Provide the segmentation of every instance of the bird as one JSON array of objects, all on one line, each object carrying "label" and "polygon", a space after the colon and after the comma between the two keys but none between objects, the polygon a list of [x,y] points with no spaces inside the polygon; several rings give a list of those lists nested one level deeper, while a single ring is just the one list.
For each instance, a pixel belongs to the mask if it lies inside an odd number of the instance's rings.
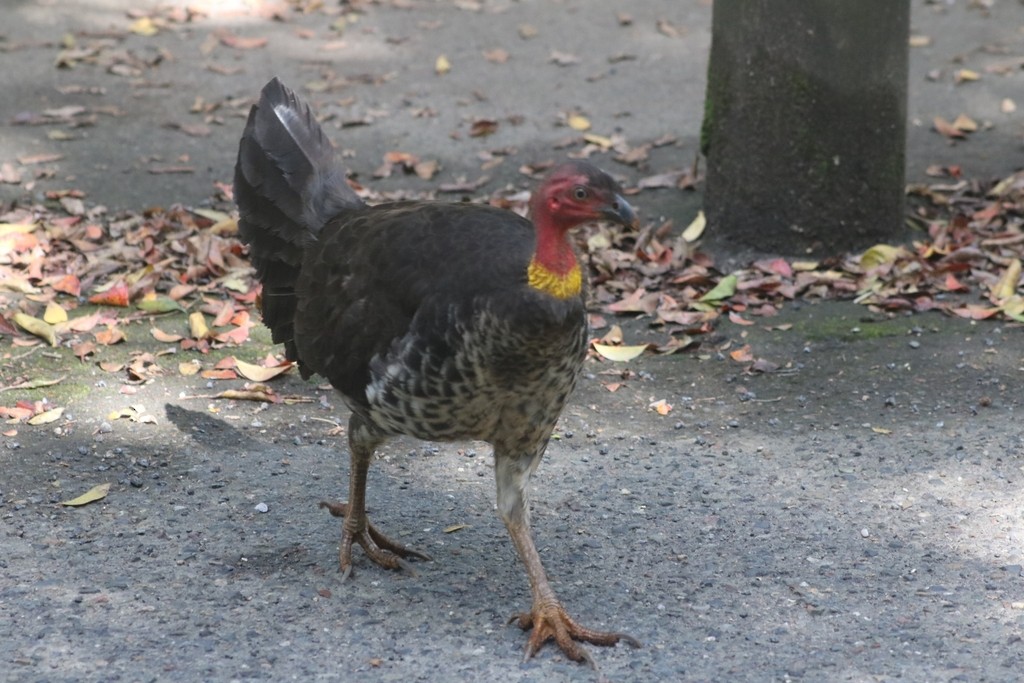
[{"label": "bird", "polygon": [[509,620],[530,633],[525,647],[524,662],[552,639],[570,660],[594,664],[583,642],[606,647],[621,642],[640,648],[640,642],[628,634],[587,628],[569,616],[550,583],[532,536],[526,486],[537,468],[584,362],[588,341],[585,282],[569,231],[584,223],[605,220],[635,227],[637,217],[614,178],[586,161],[576,160],[557,165],[530,196],[527,218],[505,208],[462,202],[404,201],[367,205],[354,191],[332,145],[308,104],[275,77],[268,82],[251,108],[239,145],[233,188],[239,215],[239,231],[262,287],[259,303],[262,319],[306,380],[315,373],[327,379],[350,411],[347,433],[351,464],[348,502],[319,504],[343,520],[338,565],[345,581],[352,572],[354,544],[374,563],[388,569],[411,569],[409,562],[431,558],[393,540],[368,520],[366,509],[367,472],[375,451],[388,438],[403,435],[427,441],[485,440],[493,447],[497,509],[527,574],[532,600],[530,608]]}]

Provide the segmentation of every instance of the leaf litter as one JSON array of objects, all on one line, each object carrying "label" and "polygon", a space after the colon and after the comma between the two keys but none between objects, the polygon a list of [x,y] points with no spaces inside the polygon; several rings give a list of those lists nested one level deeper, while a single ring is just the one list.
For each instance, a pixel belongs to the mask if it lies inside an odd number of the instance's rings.
[{"label": "leaf litter", "polygon": [[[695,348],[718,324],[751,325],[796,299],[850,299],[884,314],[933,310],[970,319],[998,318],[1024,323],[1024,300],[1020,288],[1024,241],[1024,174],[1019,173],[992,184],[963,180],[957,167],[929,169],[941,181],[909,187],[918,231],[909,245],[879,244],[864,252],[813,261],[780,258],[759,260],[733,272],[721,272],[699,242],[710,227],[700,214],[681,232],[669,221],[651,223],[636,231],[603,225],[581,231],[578,242],[591,275],[590,310],[613,316],[640,317],[665,334],[665,343],[640,345],[596,339],[594,358],[627,362],[638,353],[672,353]],[[263,384],[291,367],[272,358],[253,364],[238,359],[230,368],[204,368],[199,358],[214,348],[244,346],[255,321],[259,293],[230,213],[179,207],[111,215],[102,207],[87,207],[82,194],[71,188],[47,193],[47,202],[9,209],[0,216],[0,330],[17,347],[66,346],[84,362],[102,362],[103,347],[129,339],[132,325],[145,325],[140,337],[159,346],[197,355],[175,365],[181,376],[211,372],[258,383],[239,391],[248,400],[283,401]],[[93,65],[115,76],[140,77],[171,56],[159,50],[128,50],[122,45],[130,34],[144,39],[209,17],[189,7],[130,12],[123,29],[103,36],[69,37],[53,64],[61,70]],[[642,174],[626,191],[628,195],[692,187],[702,179],[696,166],[647,172],[651,150],[677,142],[670,136],[631,145],[621,133],[600,136],[584,114],[572,110],[557,116],[573,134],[559,153],[579,158],[600,154]],[[515,149],[480,153],[482,175],[460,177],[425,191],[380,191],[353,184],[368,202],[433,197],[446,192],[524,213],[529,193],[509,188],[481,196],[490,169]],[[71,105],[21,114],[11,124],[77,127],[94,125],[98,116],[122,116],[116,107]],[[51,177],[63,153],[21,155],[0,165],[0,181],[30,190],[36,178]],[[210,103],[197,100],[190,121],[165,123],[191,137],[205,137],[222,121],[218,109],[247,107],[245,100]],[[374,175],[383,179],[396,170],[430,181],[440,169],[438,162],[390,151]],[[204,55],[265,48],[268,39],[216,28],[201,49]],[[392,75],[339,75],[325,67],[310,90],[331,93],[355,83],[377,85]],[[934,129],[952,142],[966,140],[980,125],[962,113],[951,120],[935,116]],[[324,112],[339,127],[368,124],[389,112],[375,110],[339,116],[337,106]],[[185,159],[150,161],[149,173],[191,173],[195,169]],[[469,138],[485,139],[499,130],[497,119],[477,118],[469,122]],[[663,37],[679,38],[687,29],[660,18],[654,27]],[[549,61],[570,68],[581,61],[577,55],[552,49]],[[334,43],[359,16],[351,11],[332,25]],[[510,51],[495,46],[480,53],[490,63],[505,64]],[[173,328],[156,322],[161,315],[185,311],[188,322]],[[123,369],[138,381],[153,381],[146,362]],[[953,75],[963,88],[984,75],[962,68]],[[550,169],[553,159],[522,168],[533,178]],[[438,55],[433,68],[441,76],[453,69],[449,57]],[[292,1],[296,12],[322,11],[322,3]],[[531,40],[541,31],[525,23],[517,28],[520,39]],[[219,206],[230,207],[230,188],[222,186]],[[413,116],[437,116],[427,108],[409,108]],[[618,24],[629,27],[634,17],[619,12]],[[68,130],[60,130],[52,140],[73,140]],[[481,3],[467,2],[459,8],[480,11]],[[103,88],[84,93],[103,96]],[[1004,112],[1017,106],[1006,100]]]}]

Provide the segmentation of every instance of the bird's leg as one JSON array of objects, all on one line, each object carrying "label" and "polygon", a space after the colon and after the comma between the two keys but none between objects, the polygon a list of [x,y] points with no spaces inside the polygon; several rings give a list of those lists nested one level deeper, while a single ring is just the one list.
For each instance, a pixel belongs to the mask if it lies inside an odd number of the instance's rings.
[{"label": "bird's leg", "polygon": [[349,444],[351,456],[350,490],[349,501],[345,503],[320,502],[320,507],[328,509],[333,516],[344,518],[339,555],[339,568],[345,579],[351,574],[352,566],[351,553],[353,542],[362,546],[368,557],[380,566],[390,569],[409,568],[403,560],[407,558],[430,560],[429,556],[410,549],[390,539],[374,527],[366,517],[365,496],[368,468],[375,448],[384,440],[354,414],[349,421]]},{"label": "bird's leg", "polygon": [[624,633],[598,631],[580,625],[569,616],[552,589],[531,536],[528,511],[525,499],[525,487],[540,458],[499,457],[497,451],[495,458],[499,511],[528,575],[532,596],[531,610],[512,617],[524,631],[532,629],[526,647],[524,660],[529,659],[549,640],[553,639],[566,656],[575,661],[595,665],[589,654],[576,640],[604,646],[616,645],[620,640],[638,648],[641,642]]}]

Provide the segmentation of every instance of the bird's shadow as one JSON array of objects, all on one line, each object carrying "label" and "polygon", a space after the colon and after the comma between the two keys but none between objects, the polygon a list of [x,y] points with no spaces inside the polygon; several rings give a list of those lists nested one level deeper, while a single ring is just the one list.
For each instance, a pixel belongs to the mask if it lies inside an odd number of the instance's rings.
[{"label": "bird's shadow", "polygon": [[197,444],[218,449],[226,447],[249,449],[256,446],[257,442],[236,427],[223,420],[210,415],[204,411],[191,410],[167,402],[165,406],[165,413],[169,421],[175,425],[179,431],[191,437]]}]

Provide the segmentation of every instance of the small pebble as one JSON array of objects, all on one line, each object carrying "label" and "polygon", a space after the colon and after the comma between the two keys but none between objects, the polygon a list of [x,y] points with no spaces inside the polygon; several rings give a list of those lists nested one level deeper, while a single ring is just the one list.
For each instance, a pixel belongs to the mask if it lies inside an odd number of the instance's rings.
[{"label": "small pebble", "polygon": [[913,340],[909,342],[909,346],[912,348],[916,349],[920,347],[920,342],[916,340]]},{"label": "small pebble", "polygon": [[269,510],[268,504],[261,502],[254,506],[255,510],[260,513],[267,513]]},{"label": "small pebble", "polygon": [[860,535],[864,538],[868,538],[870,534],[869,530],[866,528],[862,528],[860,531]]},{"label": "small pebble", "polygon": [[110,433],[112,431],[112,427],[110,423],[106,421],[100,423],[97,429],[97,433],[102,434]]}]

